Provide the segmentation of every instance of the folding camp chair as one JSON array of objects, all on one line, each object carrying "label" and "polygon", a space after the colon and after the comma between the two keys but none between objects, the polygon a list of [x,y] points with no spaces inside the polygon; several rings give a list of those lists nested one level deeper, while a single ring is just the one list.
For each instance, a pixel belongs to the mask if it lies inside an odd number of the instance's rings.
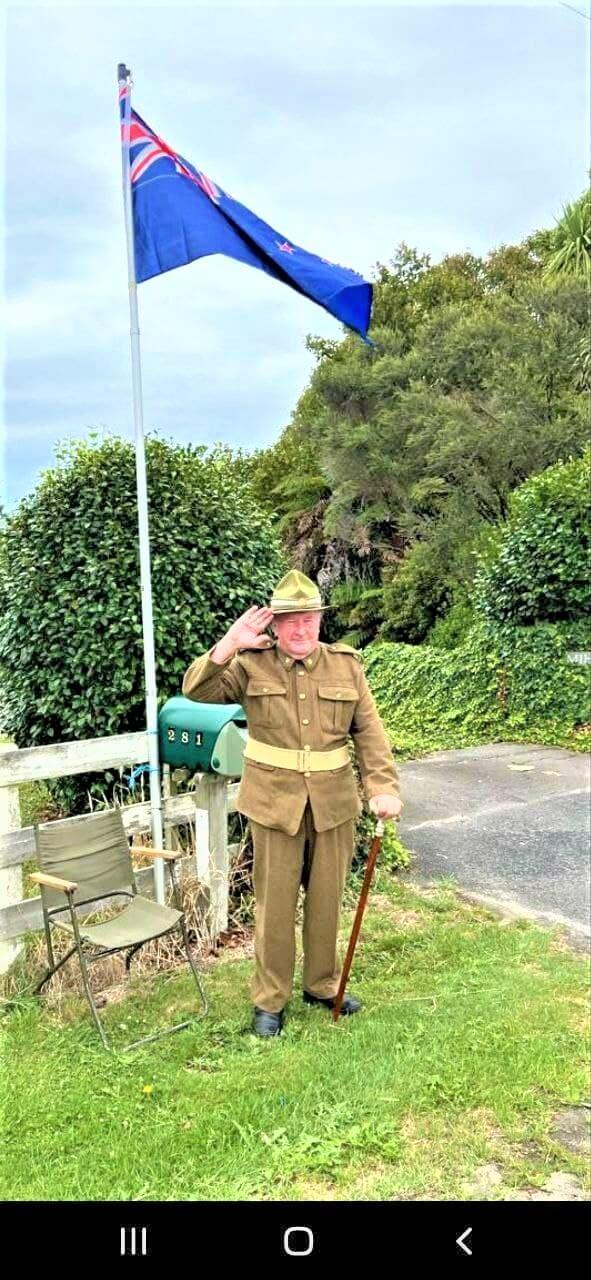
[{"label": "folding camp chair", "polygon": [[[49,963],[50,967],[35,990],[37,995],[47,981],[77,951],[85,991],[94,1021],[105,1048],[110,1048],[90,987],[87,964],[117,952],[126,951],[126,970],[135,953],[149,941],[177,930],[181,933],[188,961],[200,995],[203,1017],[207,1011],[207,1002],[197,967],[190,950],[175,865],[180,852],[138,848],[140,853],[164,858],[170,869],[175,907],[163,905],[137,894],[131,857],[120,808],[116,808],[58,823],[36,825],[35,837],[39,871],[30,878],[40,886]],[[76,912],[86,907],[86,914],[113,898],[124,898],[126,903],[117,915],[101,923],[86,925]],[[56,928],[70,934],[75,943],[56,964],[52,942],[52,930]],[[192,1018],[122,1047],[128,1050],[190,1026]]]}]

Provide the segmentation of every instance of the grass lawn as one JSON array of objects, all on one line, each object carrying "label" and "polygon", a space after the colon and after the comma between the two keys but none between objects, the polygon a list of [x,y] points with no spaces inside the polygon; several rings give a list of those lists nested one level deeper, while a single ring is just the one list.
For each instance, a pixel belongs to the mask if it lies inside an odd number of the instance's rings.
[{"label": "grass lawn", "polygon": [[[212,1007],[209,1016],[190,1030],[123,1057],[102,1051],[82,1002],[74,994],[45,1009],[25,997],[2,1021],[4,1135],[7,1146],[3,1199],[151,1200],[500,1199],[543,1184],[555,1171],[585,1178],[587,1162],[552,1139],[552,1122],[561,1107],[578,1105],[588,1096],[587,971],[584,960],[566,949],[559,936],[523,922],[507,924],[458,898],[450,885],[420,891],[399,884],[382,871],[373,892],[350,988],[364,997],[365,1011],[334,1026],[324,1010],[304,1008],[296,990],[283,1036],[265,1043],[250,1034],[249,958],[216,959],[206,977]],[[126,1000],[108,1005],[102,1014],[120,1043],[177,1016],[191,1005],[194,990],[185,972],[173,971],[131,988]],[[474,1180],[484,1165],[498,1170],[488,1190],[476,1190]]]}]

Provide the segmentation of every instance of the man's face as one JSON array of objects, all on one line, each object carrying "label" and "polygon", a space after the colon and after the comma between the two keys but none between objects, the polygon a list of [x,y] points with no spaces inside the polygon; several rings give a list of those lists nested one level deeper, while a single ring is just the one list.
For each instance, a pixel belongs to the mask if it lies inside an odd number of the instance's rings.
[{"label": "man's face", "polygon": [[313,651],[318,643],[322,614],[319,610],[307,613],[299,612],[274,615],[272,627],[281,649],[290,656],[296,658],[304,658]]}]

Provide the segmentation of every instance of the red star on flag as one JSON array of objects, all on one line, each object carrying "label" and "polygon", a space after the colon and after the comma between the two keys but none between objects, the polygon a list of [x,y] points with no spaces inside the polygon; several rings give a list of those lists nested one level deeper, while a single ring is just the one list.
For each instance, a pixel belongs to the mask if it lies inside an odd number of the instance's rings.
[{"label": "red star on flag", "polygon": [[294,248],[287,241],[281,242],[277,241],[276,243],[281,251],[287,253],[291,253],[290,254],[294,252]]}]

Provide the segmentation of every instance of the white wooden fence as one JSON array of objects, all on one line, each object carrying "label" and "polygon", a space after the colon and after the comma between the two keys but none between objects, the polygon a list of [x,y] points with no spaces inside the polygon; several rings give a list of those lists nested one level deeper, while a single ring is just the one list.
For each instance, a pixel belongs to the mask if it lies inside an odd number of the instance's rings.
[{"label": "white wooden fence", "polygon": [[[0,973],[6,972],[18,954],[24,933],[44,928],[40,897],[23,899],[22,863],[35,855],[34,827],[21,828],[18,786],[23,783],[129,766],[149,759],[147,733],[140,732],[18,750],[10,744],[0,744]],[[233,851],[228,842],[228,813],[235,811],[238,786],[214,775],[201,775],[194,792],[172,796],[165,770],[163,812],[166,846],[171,848],[174,826],[194,822],[196,833],[196,873],[210,894],[210,931],[214,937],[228,927],[229,860]],[[150,804],[145,802],[122,806],[123,821],[128,835],[150,833]],[[137,880],[143,894],[153,895],[153,871],[151,867],[137,873]],[[65,825],[73,819],[60,819],[56,825]]]}]

